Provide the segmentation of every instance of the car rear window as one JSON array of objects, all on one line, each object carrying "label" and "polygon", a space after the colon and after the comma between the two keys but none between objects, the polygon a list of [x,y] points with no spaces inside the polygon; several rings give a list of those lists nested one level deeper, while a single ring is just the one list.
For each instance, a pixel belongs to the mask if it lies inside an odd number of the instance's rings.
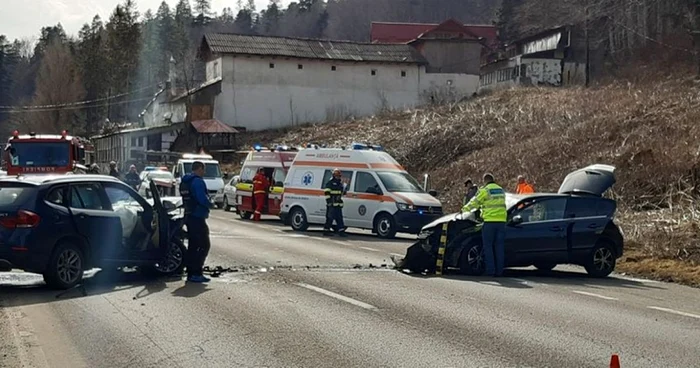
[{"label": "car rear window", "polygon": [[8,206],[20,204],[30,195],[37,190],[36,187],[28,185],[24,185],[16,183],[4,183],[0,185],[0,206]]}]

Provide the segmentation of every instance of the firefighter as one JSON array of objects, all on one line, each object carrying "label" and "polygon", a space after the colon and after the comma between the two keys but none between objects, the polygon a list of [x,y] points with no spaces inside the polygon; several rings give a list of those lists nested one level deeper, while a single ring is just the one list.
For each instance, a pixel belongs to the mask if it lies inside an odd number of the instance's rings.
[{"label": "firefighter", "polygon": [[254,203],[255,207],[253,221],[260,221],[263,210],[267,201],[267,194],[269,189],[270,183],[269,179],[265,174],[265,170],[261,166],[258,171],[253,180],[253,189]]},{"label": "firefighter", "polygon": [[[332,173],[332,178],[325,184],[324,189],[326,201],[326,222],[324,228],[324,235],[328,236],[332,236],[331,228],[342,237],[347,236],[345,232],[346,229],[344,224],[342,208],[343,208],[343,202],[342,197],[344,193],[344,186],[342,182],[342,172],[338,169],[334,169]],[[335,220],[335,226],[332,225]]]},{"label": "firefighter", "polygon": [[492,174],[484,174],[483,179],[485,184],[462,210],[464,212],[468,212],[480,208],[483,221],[482,231],[483,250],[486,266],[485,272],[489,276],[502,276],[505,265],[504,259],[505,253],[504,247],[507,215],[505,193],[502,187],[496,184]]},{"label": "firefighter", "polygon": [[516,195],[517,194],[530,194],[534,193],[534,189],[532,185],[527,182],[525,176],[521,175],[519,175],[517,179]]}]

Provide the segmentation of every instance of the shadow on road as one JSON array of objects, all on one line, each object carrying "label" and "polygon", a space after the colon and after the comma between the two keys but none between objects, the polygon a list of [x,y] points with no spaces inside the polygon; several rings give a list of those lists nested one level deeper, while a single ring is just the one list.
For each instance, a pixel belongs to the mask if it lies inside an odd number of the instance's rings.
[{"label": "shadow on road", "polygon": [[97,271],[93,276],[85,278],[82,284],[67,290],[57,290],[49,288],[44,284],[41,275],[25,273],[12,274],[13,278],[17,278],[20,282],[7,284],[0,284],[0,295],[2,295],[3,306],[12,307],[48,303],[105,294],[112,292],[134,289],[138,289],[133,299],[142,299],[154,294],[161,292],[167,288],[167,282],[180,281],[181,277],[159,278],[148,276],[133,270],[122,271],[118,270]]},{"label": "shadow on road", "polygon": [[616,287],[640,289],[652,289],[663,290],[667,289],[660,284],[647,283],[613,276],[605,278],[595,278],[589,277],[586,273],[566,270],[541,271],[534,269],[506,269],[502,277],[470,276],[458,274],[455,270],[450,270],[442,276],[418,274],[414,273],[403,273],[407,276],[426,279],[433,278],[441,278],[458,281],[471,282],[516,289],[528,289],[533,287],[537,283],[553,285],[572,286],[584,286],[590,288],[603,288]]},{"label": "shadow on road", "polygon": [[330,239],[346,241],[350,241],[357,240],[365,242],[397,244],[409,245],[413,242],[415,242],[415,236],[411,237],[402,235],[394,239],[382,239],[368,231],[366,232],[354,231],[356,230],[346,232],[347,237],[333,236],[324,236],[322,229],[311,229],[304,232],[297,232],[291,229],[286,229],[282,231],[287,234],[302,234],[313,238],[324,239]]},{"label": "shadow on road", "polygon": [[172,292],[172,295],[180,297],[190,298],[198,296],[213,289],[208,288],[206,284],[186,283],[186,284],[177,289]]}]

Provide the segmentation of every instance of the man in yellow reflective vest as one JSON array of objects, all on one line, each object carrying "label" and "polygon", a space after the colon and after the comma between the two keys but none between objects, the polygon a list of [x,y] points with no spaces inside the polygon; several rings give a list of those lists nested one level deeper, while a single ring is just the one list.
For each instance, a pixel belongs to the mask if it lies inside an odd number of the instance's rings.
[{"label": "man in yellow reflective vest", "polygon": [[485,261],[485,273],[489,276],[502,276],[505,265],[504,259],[505,253],[504,245],[505,241],[505,226],[507,218],[507,212],[505,198],[505,192],[502,187],[496,184],[492,174],[485,174],[483,178],[485,185],[479,189],[477,193],[462,209],[463,212],[467,212],[477,209],[481,209],[481,216],[484,222],[481,230],[483,245],[483,250]]}]

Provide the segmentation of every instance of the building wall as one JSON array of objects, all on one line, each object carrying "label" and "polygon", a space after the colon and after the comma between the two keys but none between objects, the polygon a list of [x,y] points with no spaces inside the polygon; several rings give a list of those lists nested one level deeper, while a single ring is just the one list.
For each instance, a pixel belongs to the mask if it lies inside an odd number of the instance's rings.
[{"label": "building wall", "polygon": [[180,123],[185,121],[186,115],[186,104],[184,99],[177,102],[166,103],[167,93],[163,93],[161,98],[160,98],[149,106],[143,116],[144,127],[151,127],[165,125],[169,123],[165,116],[170,116],[170,121],[173,123]]},{"label": "building wall", "polygon": [[520,57],[516,57],[487,65],[483,68],[479,79],[479,91],[488,91],[516,86],[520,83],[520,77],[522,69]]},{"label": "building wall", "polygon": [[210,81],[217,78],[221,76],[222,71],[223,61],[221,57],[219,57],[214,59],[207,62],[206,65],[206,81]]},{"label": "building wall", "polygon": [[380,64],[275,58],[268,57],[224,56],[221,63],[223,80],[220,93],[216,98],[213,117],[234,126],[242,126],[249,130],[259,130],[283,127],[309,122],[335,121],[345,119],[351,116],[365,116],[374,114],[383,109],[402,109],[414,106],[419,102],[420,69],[417,65],[401,64]]},{"label": "building wall", "polygon": [[465,74],[442,73],[438,74],[432,73],[421,73],[420,78],[420,104],[440,103],[456,101],[470,97],[477,92],[479,85],[479,75]]},{"label": "building wall", "polygon": [[521,63],[527,65],[527,74],[520,80],[524,83],[535,85],[541,85],[560,86],[562,83],[562,60],[558,59],[536,58],[523,58]]},{"label": "building wall", "polygon": [[463,41],[435,40],[425,40],[420,47],[421,52],[428,61],[430,65],[426,68],[428,73],[462,73],[475,75],[479,75],[481,59],[482,46],[479,42]]}]

